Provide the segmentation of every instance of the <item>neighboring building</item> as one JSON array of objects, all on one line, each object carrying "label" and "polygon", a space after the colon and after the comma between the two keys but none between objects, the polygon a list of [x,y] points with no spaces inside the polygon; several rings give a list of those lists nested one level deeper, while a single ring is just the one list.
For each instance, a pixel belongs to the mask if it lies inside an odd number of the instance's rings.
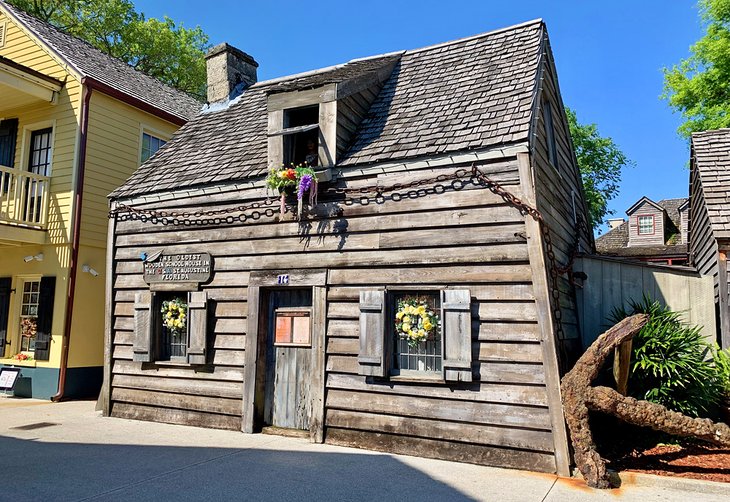
[{"label": "neighboring building", "polygon": [[21,378],[15,388],[15,394],[43,398],[88,396],[98,392],[102,377],[104,314],[104,279],[108,218],[107,194],[125,180],[155,148],[171,138],[173,133],[201,108],[197,101],[146,75],[0,0],[0,365],[22,366]]},{"label": "neighboring building", "polygon": [[[585,229],[586,211],[546,28],[540,20],[427,48],[367,58],[303,74],[254,84],[254,59],[224,44],[209,53],[209,109],[184,126],[160,153],[143,165],[123,186],[113,192],[107,316],[107,355],[103,402],[106,415],[254,432],[268,426],[298,429],[318,441],[448,459],[569,474],[569,453],[560,398],[558,357],[580,348],[572,284],[565,275],[559,281],[560,303],[549,285],[551,264],[538,223],[471,175],[473,165],[543,213],[559,263],[566,263],[577,241],[584,252],[593,250],[592,235]],[[264,189],[268,169],[306,159],[313,150],[319,178],[318,203],[307,207],[300,222]],[[420,298],[440,317],[428,340],[410,345],[395,332],[396,310],[403,298]],[[166,319],[176,301],[190,309],[184,329]],[[554,309],[561,309],[562,325],[553,322]]]},{"label": "neighboring building", "polygon": [[690,263],[701,273],[713,277],[715,285],[715,303],[718,320],[718,341],[724,349],[730,347],[730,276],[728,272],[728,255],[730,255],[730,128],[692,134],[691,148],[689,236]]},{"label": "neighboring building", "polygon": [[653,263],[675,265],[688,265],[687,235],[689,198],[665,199],[655,202],[647,197],[643,197],[626,211],[628,220],[620,219],[609,220],[610,230],[596,239],[596,250],[600,255],[623,257]]}]

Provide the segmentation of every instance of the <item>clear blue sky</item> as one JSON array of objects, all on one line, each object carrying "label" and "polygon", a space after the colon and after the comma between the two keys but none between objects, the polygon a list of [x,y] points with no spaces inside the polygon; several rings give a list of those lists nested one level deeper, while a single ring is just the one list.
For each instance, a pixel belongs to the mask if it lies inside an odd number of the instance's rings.
[{"label": "clear blue sky", "polygon": [[259,63],[259,80],[341,63],[353,58],[424,46],[496,29],[540,17],[546,21],[556,62],[564,103],[576,111],[580,122],[596,123],[602,135],[612,137],[637,166],[624,170],[620,196],[609,204],[619,217],[641,196],[646,195],[655,200],[687,196],[688,174],[688,144],[675,133],[680,120],[659,97],[663,87],[662,68],[676,63],[689,54],[689,46],[701,36],[702,32],[695,0],[571,0],[557,0],[408,1],[248,1],[186,1],[136,0],[136,8],[150,17],[168,16],[189,27],[200,25],[214,44],[225,41],[251,54]]}]

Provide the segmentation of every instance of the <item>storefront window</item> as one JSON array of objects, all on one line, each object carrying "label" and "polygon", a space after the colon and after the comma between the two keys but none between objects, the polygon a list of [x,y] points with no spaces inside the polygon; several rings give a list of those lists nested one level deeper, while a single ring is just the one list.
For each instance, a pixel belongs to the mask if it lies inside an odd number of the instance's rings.
[{"label": "storefront window", "polygon": [[34,351],[36,338],[39,299],[40,285],[40,280],[31,280],[23,282],[23,290],[21,302],[20,325],[20,330],[21,340],[20,347],[21,351]]}]

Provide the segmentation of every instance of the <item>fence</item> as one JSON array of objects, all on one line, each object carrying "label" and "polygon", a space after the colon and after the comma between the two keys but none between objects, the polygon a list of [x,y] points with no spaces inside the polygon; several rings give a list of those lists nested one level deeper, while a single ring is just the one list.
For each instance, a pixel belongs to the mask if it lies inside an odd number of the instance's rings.
[{"label": "fence", "polygon": [[582,281],[583,287],[577,289],[576,297],[583,348],[587,348],[601,333],[612,326],[609,318],[614,308],[628,305],[631,300],[640,301],[644,294],[668,306],[673,310],[682,312],[687,323],[703,326],[703,334],[712,342],[716,341],[716,321],[714,301],[714,284],[711,276],[702,276],[690,268],[625,261],[620,259],[595,256],[586,256],[577,258],[573,271],[586,273],[587,278]]}]

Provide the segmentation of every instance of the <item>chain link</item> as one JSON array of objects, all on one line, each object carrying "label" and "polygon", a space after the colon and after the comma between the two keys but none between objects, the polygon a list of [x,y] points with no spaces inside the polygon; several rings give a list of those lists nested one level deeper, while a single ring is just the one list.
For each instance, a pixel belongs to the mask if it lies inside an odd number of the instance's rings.
[{"label": "chain link", "polygon": [[568,280],[573,284],[572,268],[579,251],[581,234],[585,226],[583,219],[578,217],[575,235],[575,239],[566,264],[561,266],[558,263],[553,244],[550,229],[540,211],[526,203],[505,189],[498,183],[492,180],[477,167],[476,163],[472,163],[472,176],[481,182],[491,191],[519,210],[524,215],[529,215],[537,221],[543,238],[551,282],[550,288],[551,292],[555,330],[558,340],[563,340],[565,336],[562,319],[562,312],[560,306],[560,300],[559,277],[568,273]]},{"label": "chain link", "polygon": [[[475,161],[470,170],[461,168],[450,174],[443,174],[406,183],[398,183],[382,186],[378,184],[355,187],[337,187],[328,189],[325,193],[354,196],[343,202],[367,204],[372,195],[376,201],[383,198],[383,194],[392,193],[393,200],[400,200],[402,196],[395,197],[398,192],[429,187],[423,194],[437,194],[444,193],[443,183],[451,181],[451,189],[458,190],[463,189],[467,182],[485,187],[509,204],[519,210],[522,215],[531,217],[538,222],[545,249],[548,264],[555,330],[559,340],[564,339],[564,334],[560,304],[559,277],[568,273],[568,280],[573,284],[572,267],[580,247],[581,234],[585,227],[585,222],[579,218],[576,226],[575,239],[566,264],[558,265],[550,230],[541,212],[528,204],[507,190],[480,170]],[[110,211],[109,218],[120,216],[154,224],[193,226],[205,226],[227,224],[257,220],[262,216],[273,217],[280,204],[268,199],[263,202],[255,202],[223,209],[199,210],[192,212],[142,209],[120,204]],[[431,185],[441,185],[440,191]]]}]

